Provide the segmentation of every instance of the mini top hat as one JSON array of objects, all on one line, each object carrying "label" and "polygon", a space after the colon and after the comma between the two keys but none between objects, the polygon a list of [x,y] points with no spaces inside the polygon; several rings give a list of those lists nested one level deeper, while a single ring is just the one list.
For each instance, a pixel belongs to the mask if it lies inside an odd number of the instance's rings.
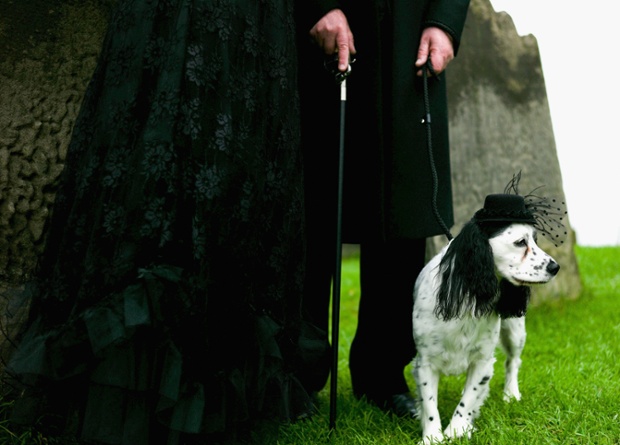
[{"label": "mini top hat", "polygon": [[475,213],[473,220],[479,223],[490,222],[500,222],[511,223],[515,222],[531,224],[544,236],[548,238],[556,247],[563,244],[568,234],[563,222],[566,215],[565,203],[556,199],[537,196],[533,192],[525,196],[519,194],[518,187],[522,172],[518,172],[506,186],[503,194],[491,194],[486,197],[484,207]]},{"label": "mini top hat", "polygon": [[536,220],[532,212],[526,208],[524,196],[512,194],[491,194],[486,197],[484,207],[476,212],[473,219],[478,222],[505,222],[512,223],[516,222],[530,224],[536,224]]}]

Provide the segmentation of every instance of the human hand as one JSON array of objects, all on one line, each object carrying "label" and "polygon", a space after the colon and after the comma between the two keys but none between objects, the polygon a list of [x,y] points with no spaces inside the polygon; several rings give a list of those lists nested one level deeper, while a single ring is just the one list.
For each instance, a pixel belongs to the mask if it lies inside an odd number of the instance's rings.
[{"label": "human hand", "polygon": [[356,54],[354,43],[353,35],[349,27],[348,20],[342,11],[338,9],[333,9],[324,16],[314,25],[310,31],[310,35],[323,51],[327,55],[338,54],[338,70],[341,72],[346,72],[348,68],[350,60],[350,56]]},{"label": "human hand", "polygon": [[[429,57],[430,57],[433,69],[437,75],[444,71],[449,63],[454,57],[454,50],[451,37],[446,32],[439,28],[435,27],[429,27],[424,29],[422,35],[415,65],[419,69],[426,64]],[[416,72],[418,76],[424,75],[421,69]]]}]

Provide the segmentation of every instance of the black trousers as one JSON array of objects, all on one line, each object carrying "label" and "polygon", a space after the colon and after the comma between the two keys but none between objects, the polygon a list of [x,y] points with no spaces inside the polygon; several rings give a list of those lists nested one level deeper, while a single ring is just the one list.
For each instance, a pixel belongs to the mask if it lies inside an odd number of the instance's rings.
[{"label": "black trousers", "polygon": [[[354,394],[359,397],[364,395],[374,400],[381,400],[391,395],[408,391],[403,368],[410,363],[416,352],[412,331],[413,289],[415,281],[425,262],[425,239],[361,243],[360,272],[361,293],[357,329],[351,348],[349,362]],[[308,248],[306,286],[304,306],[306,312],[316,325],[328,332],[331,282],[335,265],[335,243],[324,231],[320,239],[309,239]],[[317,390],[324,386],[329,375],[330,359],[326,358],[317,365],[316,369],[309,371],[311,383]]]}]

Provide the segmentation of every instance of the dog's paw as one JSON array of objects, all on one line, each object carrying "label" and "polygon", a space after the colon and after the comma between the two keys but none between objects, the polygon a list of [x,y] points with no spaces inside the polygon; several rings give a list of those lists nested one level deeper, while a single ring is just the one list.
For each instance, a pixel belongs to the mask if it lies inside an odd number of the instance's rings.
[{"label": "dog's paw", "polygon": [[462,418],[453,418],[449,425],[446,428],[443,433],[445,437],[451,439],[465,437],[470,438],[475,429],[473,425],[464,419]]},{"label": "dog's paw", "polygon": [[520,401],[521,399],[521,394],[518,389],[504,389],[503,396],[503,400],[508,403],[515,401]]},{"label": "dog's paw", "polygon": [[445,439],[444,435],[443,435],[440,430],[439,432],[426,434],[421,442],[419,442],[419,445],[435,445],[443,443]]}]

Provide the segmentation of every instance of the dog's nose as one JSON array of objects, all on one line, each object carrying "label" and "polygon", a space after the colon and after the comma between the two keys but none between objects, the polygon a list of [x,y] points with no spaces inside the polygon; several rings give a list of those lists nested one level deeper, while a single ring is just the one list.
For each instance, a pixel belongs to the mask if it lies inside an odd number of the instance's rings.
[{"label": "dog's nose", "polygon": [[560,266],[557,262],[553,261],[550,261],[547,266],[546,268],[547,272],[551,274],[552,275],[556,275],[558,272],[560,268]]}]

